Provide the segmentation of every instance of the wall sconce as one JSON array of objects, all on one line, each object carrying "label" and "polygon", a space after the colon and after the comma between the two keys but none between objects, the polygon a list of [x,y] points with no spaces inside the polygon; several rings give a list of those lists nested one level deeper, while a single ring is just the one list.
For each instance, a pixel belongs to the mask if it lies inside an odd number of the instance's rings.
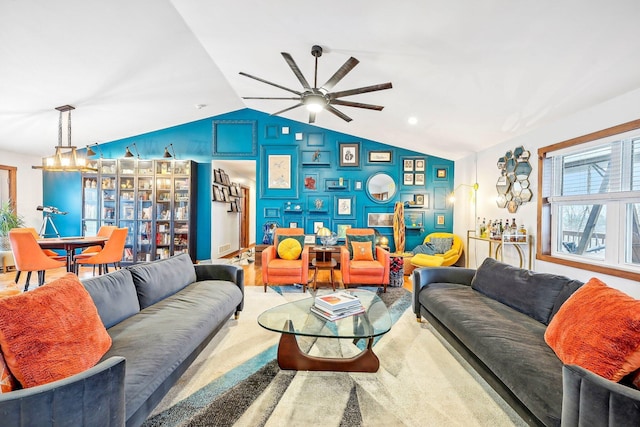
[{"label": "wall sconce", "polygon": [[[165,147],[164,151],[163,158],[175,158],[176,156],[174,148],[172,144],[172,142],[170,145]],[[173,152],[173,157],[172,155],[169,151],[168,148],[170,147],[171,149],[172,154]]]},{"label": "wall sconce", "polygon": [[126,150],[124,156],[126,158],[130,158],[134,157],[134,154],[130,151],[130,147],[134,147],[132,148],[134,149],[136,154],[135,156],[139,159],[140,157],[139,153],[137,149],[136,143],[134,143],[131,145],[126,147]]},{"label": "wall sconce", "polygon": [[462,187],[467,187],[471,188],[475,191],[477,191],[479,187],[479,183],[474,183],[473,185],[465,184],[461,184],[456,187],[450,194],[449,197],[449,202],[454,204],[455,200],[455,192],[459,190]]},{"label": "wall sconce", "polygon": [[89,157],[95,156],[97,153],[93,150],[93,146],[94,147],[98,150],[100,154],[100,158],[103,158],[103,154],[100,148],[98,143],[94,143],[86,146],[87,151],[86,152],[86,156]]}]

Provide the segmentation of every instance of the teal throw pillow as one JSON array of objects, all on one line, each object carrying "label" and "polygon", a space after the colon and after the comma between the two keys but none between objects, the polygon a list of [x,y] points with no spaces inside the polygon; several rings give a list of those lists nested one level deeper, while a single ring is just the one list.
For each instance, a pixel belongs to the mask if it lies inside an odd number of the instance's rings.
[{"label": "teal throw pillow", "polygon": [[430,242],[435,248],[437,254],[443,254],[450,250],[453,244],[453,238],[432,238],[431,237]]},{"label": "teal throw pillow", "polygon": [[[278,234],[277,237],[277,244],[288,238],[291,238],[297,240],[300,244],[303,249],[305,245],[304,241],[305,237],[304,235],[290,235]],[[279,255],[276,246],[276,254],[277,258],[281,258]]]},{"label": "teal throw pillow", "polygon": [[350,255],[350,259],[353,259],[353,248],[351,244],[352,241],[359,242],[371,242],[372,244],[373,259],[376,260],[376,248],[375,237],[374,233],[369,235],[347,235],[347,245]]}]

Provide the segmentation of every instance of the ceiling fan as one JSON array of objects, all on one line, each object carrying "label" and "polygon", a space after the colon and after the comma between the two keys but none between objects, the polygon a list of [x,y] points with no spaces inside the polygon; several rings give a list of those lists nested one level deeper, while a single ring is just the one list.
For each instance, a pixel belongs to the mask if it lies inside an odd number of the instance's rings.
[{"label": "ceiling fan", "polygon": [[301,106],[306,106],[309,111],[309,123],[315,123],[316,113],[324,109],[348,122],[352,120],[349,116],[336,109],[334,105],[362,108],[380,111],[385,107],[377,105],[348,101],[339,99],[344,97],[392,88],[391,82],[335,92],[331,92],[334,86],[350,72],[359,62],[356,58],[350,57],[334,74],[326,83],[319,87],[317,84],[318,58],[322,56],[323,50],[321,46],[315,45],[311,48],[311,53],[315,58],[314,86],[312,88],[289,53],[280,52],[302,85],[304,90],[300,91],[294,90],[249,74],[241,72],[239,74],[293,93],[297,97],[243,97],[243,99],[282,100],[295,100],[300,102],[292,106],[271,114],[277,115]]}]

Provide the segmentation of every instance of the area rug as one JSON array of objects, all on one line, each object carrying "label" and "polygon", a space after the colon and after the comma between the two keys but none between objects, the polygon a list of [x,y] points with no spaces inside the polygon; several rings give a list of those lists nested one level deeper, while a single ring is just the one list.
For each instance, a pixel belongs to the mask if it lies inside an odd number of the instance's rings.
[{"label": "area rug", "polygon": [[[280,370],[275,360],[279,334],[265,330],[258,325],[256,319],[261,312],[273,306],[309,296],[296,286],[269,287],[265,293],[262,287],[245,287],[245,308],[238,320],[230,320],[158,406],[143,426],[341,426],[522,426],[526,425],[476,373],[442,341],[425,321],[418,323],[411,309],[411,293],[402,288],[388,288],[387,293],[378,293],[389,308],[394,324],[391,331],[377,340],[373,347],[381,362],[378,373],[297,372]],[[363,344],[354,345],[350,340],[320,339],[299,339],[299,346],[310,354],[332,357],[350,357],[360,352]]]}]

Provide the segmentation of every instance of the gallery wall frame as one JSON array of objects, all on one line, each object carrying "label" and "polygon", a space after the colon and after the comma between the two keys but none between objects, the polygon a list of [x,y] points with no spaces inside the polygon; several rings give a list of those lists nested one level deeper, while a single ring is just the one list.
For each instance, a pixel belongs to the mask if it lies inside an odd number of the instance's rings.
[{"label": "gallery wall frame", "polygon": [[310,191],[308,192],[318,191],[318,174],[316,173],[305,173],[307,172],[303,173],[303,191]]},{"label": "gallery wall frame", "polygon": [[334,195],[334,217],[342,219],[355,219],[356,208],[355,203],[356,199],[354,195]]},{"label": "gallery wall frame", "polygon": [[367,214],[367,227],[393,227],[393,223],[394,213],[371,213],[371,212]]},{"label": "gallery wall frame", "polygon": [[444,166],[435,166],[434,169],[434,180],[437,181],[444,181],[448,179],[448,167]]},{"label": "gallery wall frame", "polygon": [[347,230],[355,227],[355,222],[334,221],[335,230],[338,240],[343,241],[346,239],[346,232]]},{"label": "gallery wall frame", "polygon": [[331,224],[329,216],[314,216],[306,218],[305,227],[305,234],[311,234],[315,235],[318,229],[324,227],[331,229]]},{"label": "gallery wall frame", "polygon": [[343,168],[345,167],[354,168],[360,168],[360,145],[359,141],[354,143],[339,143],[339,166]]},{"label": "gallery wall frame", "polygon": [[444,229],[447,227],[446,220],[446,212],[435,212],[434,215],[434,228],[437,229]]},{"label": "gallery wall frame", "polygon": [[293,146],[263,146],[261,154],[262,160],[261,165],[260,176],[262,195],[263,198],[298,198],[298,151]]},{"label": "gallery wall frame", "polygon": [[307,208],[310,213],[329,213],[331,207],[330,204],[330,195],[308,195],[307,198]]},{"label": "gallery wall frame", "polygon": [[393,163],[393,152],[390,150],[373,150],[368,152],[368,163]]},{"label": "gallery wall frame", "polygon": [[256,156],[258,153],[257,146],[258,148],[258,125],[256,120],[213,120],[213,133],[212,156]]},{"label": "gallery wall frame", "polygon": [[324,138],[324,133],[308,133],[307,136],[307,146],[312,147],[324,146],[325,145]]}]

